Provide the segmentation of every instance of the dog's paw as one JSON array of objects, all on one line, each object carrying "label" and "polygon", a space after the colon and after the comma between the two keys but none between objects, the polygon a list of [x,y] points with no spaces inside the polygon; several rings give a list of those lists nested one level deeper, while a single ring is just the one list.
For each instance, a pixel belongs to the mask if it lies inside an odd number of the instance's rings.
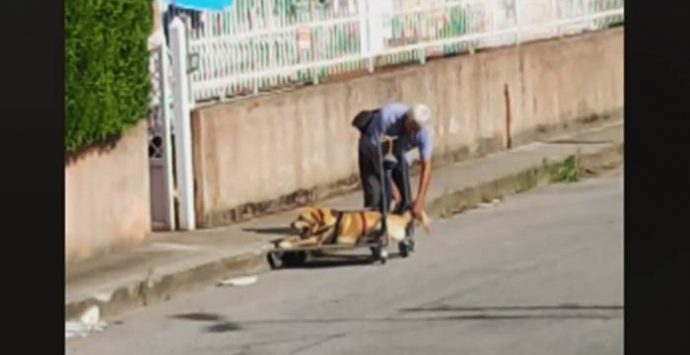
[{"label": "dog's paw", "polygon": [[426,234],[431,234],[431,226],[430,228],[431,221],[426,212],[422,211],[417,217],[417,223],[422,227]]},{"label": "dog's paw", "polygon": [[278,248],[284,249],[288,249],[293,247],[294,245],[292,241],[290,240],[281,240],[277,245]]}]

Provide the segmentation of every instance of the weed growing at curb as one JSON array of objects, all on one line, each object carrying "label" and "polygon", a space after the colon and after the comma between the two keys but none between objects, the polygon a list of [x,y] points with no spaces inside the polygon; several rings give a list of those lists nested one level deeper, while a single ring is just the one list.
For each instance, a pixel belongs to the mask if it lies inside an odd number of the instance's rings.
[{"label": "weed growing at curb", "polygon": [[580,176],[579,161],[575,155],[571,155],[561,164],[559,164],[551,170],[550,179],[550,183],[571,183],[576,182],[580,180]]}]

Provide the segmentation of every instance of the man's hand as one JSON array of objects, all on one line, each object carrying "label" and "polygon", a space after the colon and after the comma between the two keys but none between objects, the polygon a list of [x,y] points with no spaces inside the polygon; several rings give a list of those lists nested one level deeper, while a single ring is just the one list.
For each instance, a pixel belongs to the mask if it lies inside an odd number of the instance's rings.
[{"label": "man's hand", "polygon": [[385,135],[387,134],[382,134],[381,137],[381,142],[391,142],[395,140],[396,138],[395,136]]},{"label": "man's hand", "polygon": [[412,204],[411,209],[413,216],[419,216],[423,212],[424,208],[424,202],[426,198],[427,191],[430,183],[431,173],[431,165],[430,160],[421,162],[421,176],[417,196]]},{"label": "man's hand", "polygon": [[420,216],[424,209],[423,203],[420,199],[417,199],[412,203],[411,210],[413,217]]},{"label": "man's hand", "polygon": [[397,187],[394,183],[391,184],[392,196],[392,200],[396,205],[396,206],[400,203],[401,199],[401,196],[399,191]]}]

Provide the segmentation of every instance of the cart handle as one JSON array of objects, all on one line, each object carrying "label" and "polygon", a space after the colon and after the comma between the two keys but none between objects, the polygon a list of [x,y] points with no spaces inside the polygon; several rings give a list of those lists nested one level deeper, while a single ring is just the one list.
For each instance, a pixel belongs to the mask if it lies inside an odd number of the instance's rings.
[{"label": "cart handle", "polygon": [[393,146],[393,141],[397,140],[398,139],[397,135],[396,137],[386,135],[382,135],[379,140],[381,144],[382,143],[386,143],[388,144],[387,146],[388,148],[387,155],[392,154]]}]

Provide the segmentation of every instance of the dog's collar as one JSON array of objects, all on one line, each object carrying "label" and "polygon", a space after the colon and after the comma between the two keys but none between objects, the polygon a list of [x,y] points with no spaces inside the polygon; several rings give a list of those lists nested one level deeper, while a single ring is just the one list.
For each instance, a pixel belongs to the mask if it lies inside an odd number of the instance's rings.
[{"label": "dog's collar", "polygon": [[[334,228],[334,229],[339,225],[341,218],[343,214],[342,212],[333,210],[333,214],[336,218],[336,222],[332,225],[326,226],[324,226],[313,233],[313,234],[317,234],[322,233],[332,228]],[[319,212],[320,216],[324,216],[322,212]],[[321,218],[320,220],[322,224],[323,222],[323,218]]]},{"label": "dog's collar", "polygon": [[321,232],[325,232],[326,231],[330,228],[332,229],[332,233],[324,240],[324,243],[327,243],[331,241],[331,239],[335,239],[337,237],[337,233],[339,225],[340,225],[342,216],[343,216],[343,212],[334,210],[332,211],[336,218],[336,220],[334,224],[321,230]]}]

